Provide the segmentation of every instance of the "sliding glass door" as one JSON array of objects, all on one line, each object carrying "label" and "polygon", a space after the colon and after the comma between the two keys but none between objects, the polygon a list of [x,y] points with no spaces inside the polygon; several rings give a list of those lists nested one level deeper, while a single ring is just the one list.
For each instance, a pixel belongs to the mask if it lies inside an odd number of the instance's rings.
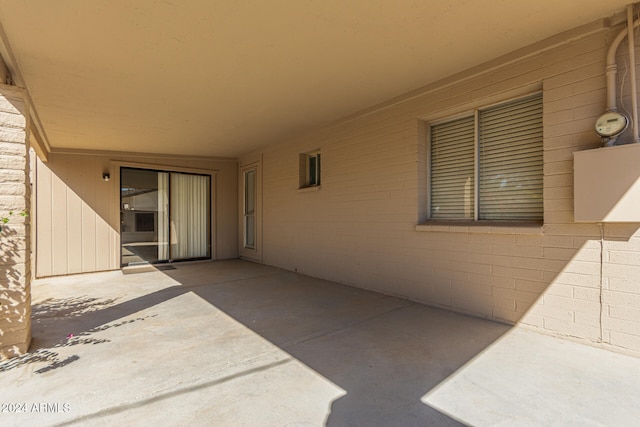
[{"label": "sliding glass door", "polygon": [[121,235],[122,255],[121,262],[123,266],[148,263],[210,258],[210,197],[211,179],[209,175],[202,175],[183,173],[130,168],[121,168]]}]

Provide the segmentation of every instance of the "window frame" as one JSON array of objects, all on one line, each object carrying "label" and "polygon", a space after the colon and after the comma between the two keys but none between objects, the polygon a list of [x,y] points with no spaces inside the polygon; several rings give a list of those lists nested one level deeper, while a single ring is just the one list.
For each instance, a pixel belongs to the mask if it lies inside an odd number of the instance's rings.
[{"label": "window frame", "polygon": [[[256,231],[257,230],[256,219],[257,196],[256,192],[257,176],[257,167],[251,167],[242,171],[243,181],[243,221],[242,219],[243,234],[242,238],[243,244],[243,249],[256,251]],[[252,242],[249,241],[249,237],[250,231],[253,238]],[[249,185],[250,181],[253,185]],[[249,180],[251,174],[251,181]]]},{"label": "window frame", "polygon": [[[321,186],[321,154],[320,150],[315,150],[305,153],[301,153],[299,156],[299,189],[318,188]],[[313,177],[311,176],[312,172],[312,161],[315,160],[315,172]]]},{"label": "window frame", "polygon": [[[540,226],[544,224],[544,182],[541,190],[542,208],[542,219],[520,219],[514,218],[497,220],[480,218],[480,186],[481,174],[480,155],[481,151],[480,130],[480,123],[479,118],[481,112],[538,96],[540,96],[541,107],[544,108],[544,99],[542,90],[534,91],[483,105],[476,105],[472,108],[428,122],[426,124],[426,210],[423,224],[479,225],[502,226]],[[463,119],[473,116],[474,126],[474,185],[473,218],[458,219],[454,218],[432,218],[432,198],[433,194],[432,187],[433,160],[432,149],[432,127]],[[544,179],[544,141],[543,136],[540,141],[540,149],[542,156],[542,163],[541,178]],[[541,130],[544,130],[544,116],[541,112]]]}]

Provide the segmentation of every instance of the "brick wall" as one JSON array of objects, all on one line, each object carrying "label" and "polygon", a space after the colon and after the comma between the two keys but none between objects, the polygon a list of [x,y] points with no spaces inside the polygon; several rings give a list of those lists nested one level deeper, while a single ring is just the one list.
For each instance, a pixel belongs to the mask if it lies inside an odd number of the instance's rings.
[{"label": "brick wall", "polygon": [[26,352],[30,343],[31,335],[30,308],[30,240],[29,219],[17,214],[28,210],[30,194],[26,109],[24,91],[18,88],[0,85],[0,218],[7,217],[11,220],[5,225],[0,233],[0,360]]},{"label": "brick wall", "polygon": [[[561,37],[515,53],[407,96],[301,137],[269,146],[262,151],[263,259],[265,263],[470,314],[511,323],[519,323],[547,333],[569,337],[629,353],[640,353],[640,224],[614,225],[578,224],[573,221],[573,152],[597,147],[601,144],[592,127],[605,107],[605,55],[611,39],[620,30],[601,27],[584,34]],[[543,90],[544,114],[544,226],[536,228],[421,225],[426,213],[426,150],[425,123],[537,90]],[[322,185],[320,191],[298,192],[298,154],[319,148],[322,154]]]}]

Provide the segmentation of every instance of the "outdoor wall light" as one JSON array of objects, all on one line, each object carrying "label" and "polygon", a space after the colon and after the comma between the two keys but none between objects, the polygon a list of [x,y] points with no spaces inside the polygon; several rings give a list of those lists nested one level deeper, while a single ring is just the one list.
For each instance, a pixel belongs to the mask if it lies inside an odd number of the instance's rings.
[{"label": "outdoor wall light", "polygon": [[103,173],[102,177],[105,182],[108,182],[110,179],[110,174],[108,172],[104,172],[106,173]]}]

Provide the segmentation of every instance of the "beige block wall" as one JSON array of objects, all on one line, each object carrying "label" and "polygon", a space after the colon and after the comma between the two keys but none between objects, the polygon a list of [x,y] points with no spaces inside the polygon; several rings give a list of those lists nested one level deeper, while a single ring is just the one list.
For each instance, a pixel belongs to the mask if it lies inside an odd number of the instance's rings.
[{"label": "beige block wall", "polygon": [[30,264],[30,217],[19,216],[19,212],[30,212],[30,191],[28,149],[28,119],[25,90],[0,84],[0,218],[9,218],[8,222],[0,233],[0,360],[27,352],[31,339],[31,310],[30,281],[31,275]]},{"label": "beige block wall", "polygon": [[[237,162],[233,160],[175,158],[133,155],[124,156],[93,154],[52,154],[46,163],[38,160],[36,167],[36,276],[40,277],[120,269],[119,199],[118,184],[118,164],[146,166],[170,170],[178,168],[216,171],[212,217],[212,239],[214,260],[238,257],[237,240]],[[106,183],[102,178],[103,172],[109,172],[112,179]]]},{"label": "beige block wall", "polygon": [[[589,34],[555,39],[532,48],[528,48],[395,101],[305,135],[262,149],[262,260],[266,264],[411,299],[465,313],[511,323],[519,323],[550,334],[571,337],[624,352],[640,354],[640,224],[615,225],[577,224],[573,218],[573,152],[597,147],[601,144],[592,127],[605,107],[605,55],[612,36],[618,32],[603,28]],[[426,219],[426,122],[542,89],[544,110],[544,226],[529,228],[516,227],[417,225]],[[298,192],[298,154],[320,148],[322,155],[322,186],[318,192]]]}]

